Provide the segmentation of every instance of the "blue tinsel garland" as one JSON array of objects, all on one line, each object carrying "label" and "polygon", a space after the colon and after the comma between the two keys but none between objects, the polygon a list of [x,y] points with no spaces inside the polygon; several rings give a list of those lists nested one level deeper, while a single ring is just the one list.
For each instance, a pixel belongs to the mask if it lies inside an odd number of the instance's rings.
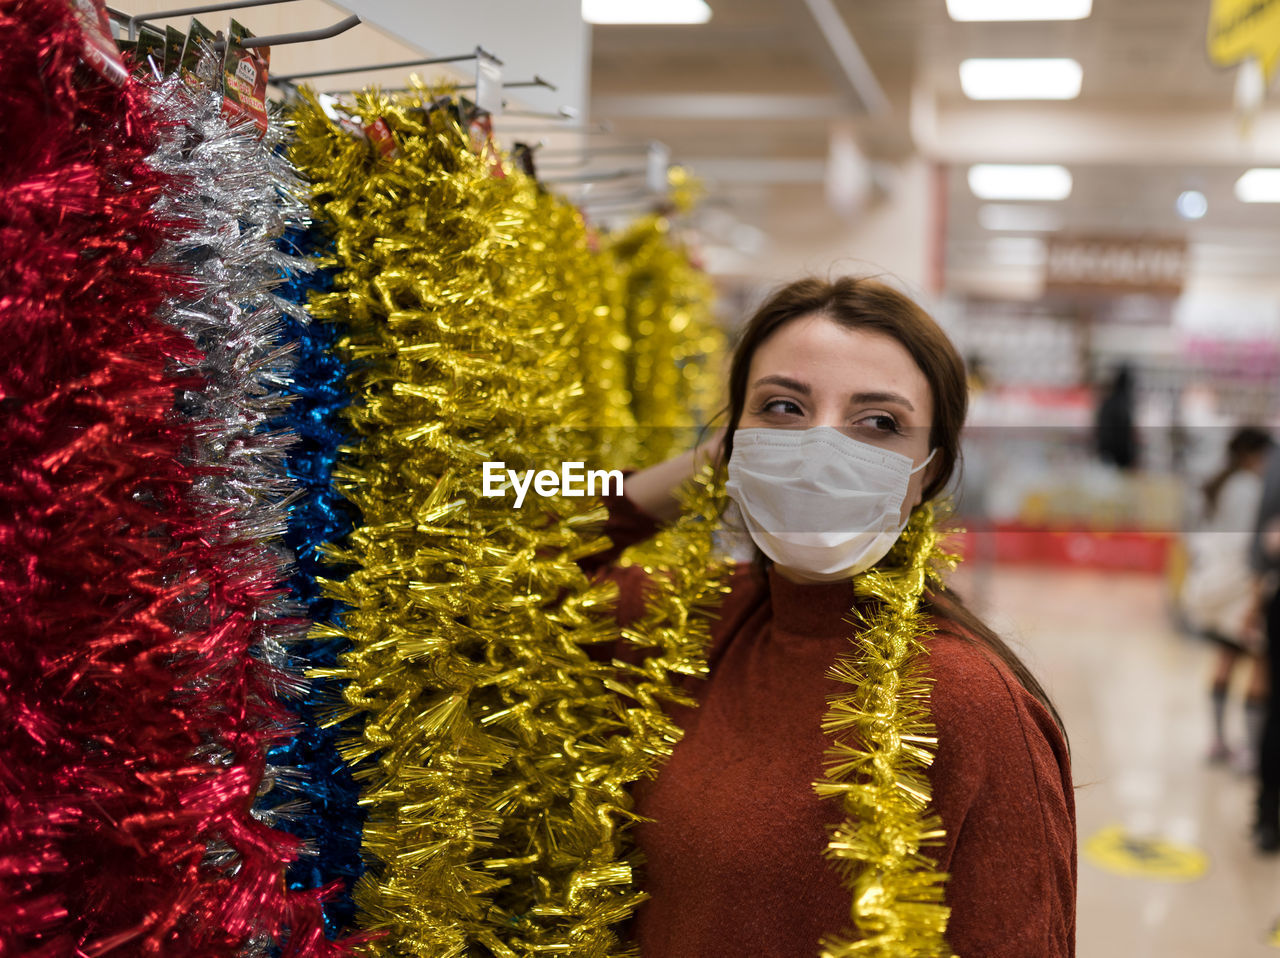
[{"label": "blue tinsel garland", "polygon": [[[325,562],[319,551],[322,544],[341,541],[359,521],[355,508],[334,489],[331,479],[340,446],[349,439],[343,428],[342,409],[351,402],[345,384],[347,369],[333,347],[344,331],[334,324],[307,322],[285,316],[285,338],[297,340],[296,365],[283,392],[294,397],[291,407],[272,427],[292,430],[298,438],[287,459],[287,473],[305,493],[291,508],[285,540],[296,560],[296,571],[289,583],[293,596],[315,623],[338,623],[345,607],[323,595],[316,578],[341,579],[345,572]],[[357,803],[359,789],[337,749],[338,729],[320,727],[321,716],[336,700],[336,690],[314,679],[306,697],[293,703],[301,726],[296,738],[268,754],[269,763],[301,772],[301,778],[266,796],[270,804],[282,798],[296,807],[281,817],[280,827],[303,838],[316,853],[302,857],[287,874],[291,889],[316,888],[340,882],[340,890],[325,907],[326,932],[331,938],[352,928],[355,908],[349,892],[364,868],[359,854],[364,816]],[[291,649],[297,665],[303,670],[334,666],[347,640],[307,640]],[[293,274],[276,292],[282,297],[305,307],[310,291],[329,289],[332,281],[323,269],[310,274]],[[320,241],[312,232],[290,232],[281,240],[287,252],[300,256],[314,256]]]}]

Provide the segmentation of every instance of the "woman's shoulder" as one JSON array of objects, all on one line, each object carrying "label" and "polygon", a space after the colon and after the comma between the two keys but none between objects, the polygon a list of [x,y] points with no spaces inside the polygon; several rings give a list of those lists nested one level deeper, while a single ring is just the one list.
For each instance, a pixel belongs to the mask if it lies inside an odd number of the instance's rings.
[{"label": "woman's shoulder", "polygon": [[979,753],[1028,754],[1036,761],[1050,761],[1060,765],[1065,762],[1067,742],[1047,707],[1021,683],[1008,664],[977,640],[944,623],[935,623],[935,630],[926,641],[928,652],[926,673],[931,680],[930,701],[932,716],[941,745],[976,757]]},{"label": "woman's shoulder", "polygon": [[935,682],[943,688],[937,690],[945,693],[956,692],[958,697],[971,696],[977,693],[999,699],[1007,697],[1010,684],[1020,686],[1009,667],[997,655],[974,638],[958,630],[949,623],[935,619],[923,644],[928,652],[929,670]]}]

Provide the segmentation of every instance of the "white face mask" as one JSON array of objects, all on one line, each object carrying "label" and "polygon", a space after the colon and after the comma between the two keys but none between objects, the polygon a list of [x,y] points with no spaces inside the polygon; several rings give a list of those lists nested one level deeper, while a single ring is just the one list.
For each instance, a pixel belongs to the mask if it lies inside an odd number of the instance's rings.
[{"label": "white face mask", "polygon": [[888,552],[906,526],[899,520],[912,476],[927,465],[936,450],[917,468],[909,457],[855,440],[834,428],[825,426],[801,430],[755,428],[735,431],[725,492],[740,507],[747,530],[758,547],[776,564],[810,581],[825,582],[848,578],[877,564]]}]

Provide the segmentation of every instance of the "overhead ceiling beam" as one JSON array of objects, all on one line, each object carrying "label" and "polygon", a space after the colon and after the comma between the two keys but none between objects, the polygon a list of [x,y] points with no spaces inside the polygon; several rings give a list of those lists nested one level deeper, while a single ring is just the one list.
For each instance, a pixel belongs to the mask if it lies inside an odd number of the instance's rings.
[{"label": "overhead ceiling beam", "polygon": [[748,120],[824,119],[848,113],[847,103],[839,97],[826,95],[730,94],[695,94],[661,95],[597,95],[591,100],[591,114],[594,119],[605,120],[630,117],[684,119],[728,120],[733,121]]},{"label": "overhead ceiling beam", "polygon": [[871,116],[881,116],[891,112],[889,101],[843,18],[836,8],[833,0],[805,0],[806,5],[823,36],[831,53],[863,109]]}]

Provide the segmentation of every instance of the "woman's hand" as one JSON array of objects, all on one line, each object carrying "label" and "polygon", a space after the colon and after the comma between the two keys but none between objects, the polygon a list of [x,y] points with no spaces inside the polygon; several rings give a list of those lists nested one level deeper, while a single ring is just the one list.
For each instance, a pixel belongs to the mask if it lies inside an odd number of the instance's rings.
[{"label": "woman's hand", "polygon": [[694,448],[694,466],[695,472],[700,470],[707,464],[718,465],[723,455],[723,446],[728,427],[721,426],[703,438]]},{"label": "woman's hand", "polygon": [[681,507],[673,494],[684,482],[709,463],[718,463],[721,457],[726,429],[721,427],[692,449],[678,456],[628,476],[625,485],[626,495],[635,505],[661,521],[671,521],[679,515]]}]

